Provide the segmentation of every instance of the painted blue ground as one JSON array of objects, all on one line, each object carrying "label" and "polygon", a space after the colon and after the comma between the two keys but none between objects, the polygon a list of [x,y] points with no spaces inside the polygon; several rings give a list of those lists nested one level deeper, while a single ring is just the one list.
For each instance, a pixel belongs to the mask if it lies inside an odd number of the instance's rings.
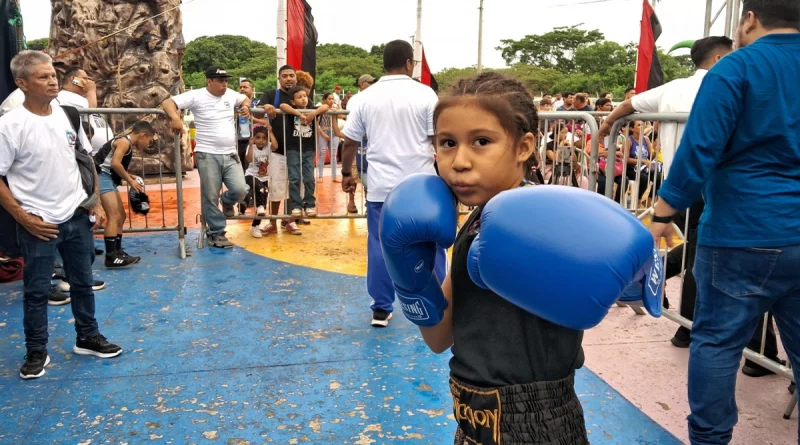
[{"label": "painted blue ground", "polygon": [[[23,357],[21,283],[0,286],[0,444],[236,444],[290,443],[339,444],[406,443],[451,445],[454,426],[447,383],[449,355],[431,355],[420,338],[416,328],[399,315],[388,329],[371,329],[364,279],[287,265],[236,248],[226,251],[203,249],[184,261],[178,260],[175,236],[165,234],[126,238],[126,251],[144,257],[138,267],[118,272],[97,268],[98,278],[108,281],[108,288],[97,293],[97,318],[105,335],[125,348],[123,356],[106,361],[71,355],[74,335],[69,306],[50,307],[50,352],[52,363],[42,379],[25,382],[17,374]],[[593,444],[681,444],[590,371],[583,368],[575,379]]]}]

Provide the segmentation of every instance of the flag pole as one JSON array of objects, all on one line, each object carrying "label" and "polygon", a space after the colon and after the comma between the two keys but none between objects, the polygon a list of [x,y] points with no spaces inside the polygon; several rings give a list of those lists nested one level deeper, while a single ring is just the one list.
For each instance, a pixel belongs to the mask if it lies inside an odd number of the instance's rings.
[{"label": "flag pole", "polygon": [[483,20],[484,0],[480,0],[479,13],[479,18],[478,41],[478,55],[477,72],[479,75],[482,71],[483,66],[482,61],[482,52],[483,30]]},{"label": "flag pole", "polygon": [[414,58],[415,64],[412,77],[417,80],[421,80],[422,68],[422,54],[423,46],[421,37],[422,35],[422,0],[417,0],[417,24],[414,42]]},{"label": "flag pole", "polygon": [[280,74],[277,72],[282,66],[286,65],[287,55],[287,36],[288,32],[287,27],[287,0],[278,0],[277,14],[276,58],[276,76]]}]

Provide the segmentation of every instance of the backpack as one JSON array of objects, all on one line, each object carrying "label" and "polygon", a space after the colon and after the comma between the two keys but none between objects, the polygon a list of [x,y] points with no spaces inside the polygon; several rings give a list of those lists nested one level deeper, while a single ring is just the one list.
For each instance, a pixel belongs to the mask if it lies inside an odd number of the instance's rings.
[{"label": "backpack", "polygon": [[24,262],[22,258],[12,258],[4,254],[0,253],[0,283],[6,283],[20,280],[23,278]]}]

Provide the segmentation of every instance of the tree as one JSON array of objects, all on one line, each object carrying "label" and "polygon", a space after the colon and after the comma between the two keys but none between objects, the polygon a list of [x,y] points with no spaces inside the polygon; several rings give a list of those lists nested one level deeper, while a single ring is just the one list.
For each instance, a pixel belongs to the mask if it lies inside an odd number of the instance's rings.
[{"label": "tree", "polygon": [[577,25],[569,27],[558,27],[542,35],[528,35],[517,41],[508,39],[501,40],[501,44],[496,49],[501,51],[501,55],[508,65],[512,65],[517,62],[542,68],[557,68],[563,72],[570,73],[574,71],[574,66],[573,58],[577,49],[584,46],[604,41],[605,35],[597,30],[588,31],[581,29]]},{"label": "tree", "polygon": [[208,66],[221,66],[229,70],[233,70],[245,64],[254,59],[268,57],[275,58],[275,48],[260,42],[255,41],[243,36],[222,35],[210,37],[200,37],[187,44],[183,62],[184,72],[204,72]]},{"label": "tree", "polygon": [[369,52],[362,48],[346,44],[322,44],[317,46],[317,60],[323,60],[331,58],[345,57],[360,58],[366,58],[370,56]]},{"label": "tree", "polygon": [[377,45],[373,45],[370,50],[370,54],[371,56],[380,58],[382,60],[386,44],[384,42],[383,44]]},{"label": "tree", "polygon": [[42,51],[43,50],[47,51],[49,44],[49,38],[41,38],[33,40],[27,42],[27,49],[32,50]]}]

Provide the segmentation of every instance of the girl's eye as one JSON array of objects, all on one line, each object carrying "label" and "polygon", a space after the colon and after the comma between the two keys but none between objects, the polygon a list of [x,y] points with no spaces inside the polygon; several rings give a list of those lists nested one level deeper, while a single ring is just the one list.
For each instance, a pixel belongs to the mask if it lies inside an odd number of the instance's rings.
[{"label": "girl's eye", "polygon": [[455,142],[452,140],[440,140],[438,145],[441,147],[446,148],[452,148],[456,146]]},{"label": "girl's eye", "polygon": [[485,138],[479,138],[475,140],[474,144],[482,147],[487,145],[490,143],[489,139]]}]

